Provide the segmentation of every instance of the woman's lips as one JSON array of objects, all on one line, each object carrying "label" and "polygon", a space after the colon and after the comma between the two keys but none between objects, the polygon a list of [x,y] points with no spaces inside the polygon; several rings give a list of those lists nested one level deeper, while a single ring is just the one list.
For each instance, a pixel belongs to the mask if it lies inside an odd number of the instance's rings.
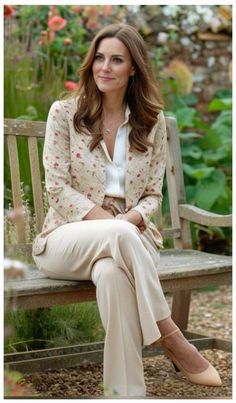
[{"label": "woman's lips", "polygon": [[99,76],[100,79],[104,81],[112,81],[113,79],[114,78],[103,76]]}]

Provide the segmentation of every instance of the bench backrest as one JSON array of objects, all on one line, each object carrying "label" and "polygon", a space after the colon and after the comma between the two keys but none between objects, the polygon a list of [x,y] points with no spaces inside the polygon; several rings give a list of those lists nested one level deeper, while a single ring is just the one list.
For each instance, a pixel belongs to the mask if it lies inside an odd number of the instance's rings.
[{"label": "bench backrest", "polygon": [[[31,178],[33,197],[33,205],[35,216],[35,223],[38,233],[41,230],[45,214],[43,194],[44,190],[42,184],[40,167],[41,165],[38,149],[38,143],[45,135],[46,122],[31,121],[12,119],[4,119],[4,133],[7,145],[11,180],[13,207],[15,209],[21,208],[24,204],[22,198],[20,168],[20,160],[18,151],[17,138],[23,138],[28,144],[28,150]],[[163,223],[163,216],[160,210],[154,218],[165,239],[169,238],[173,240],[175,247],[191,247],[191,240],[189,224],[179,217],[178,204],[185,202],[185,194],[183,172],[182,167],[180,145],[176,120],[174,117],[166,117],[166,122],[168,135],[167,158],[166,174],[168,193],[170,217],[170,225],[166,229],[166,219]],[[27,225],[27,214],[24,218],[15,221],[17,241],[16,247],[24,253],[30,254],[31,244],[27,245],[26,229]]]}]

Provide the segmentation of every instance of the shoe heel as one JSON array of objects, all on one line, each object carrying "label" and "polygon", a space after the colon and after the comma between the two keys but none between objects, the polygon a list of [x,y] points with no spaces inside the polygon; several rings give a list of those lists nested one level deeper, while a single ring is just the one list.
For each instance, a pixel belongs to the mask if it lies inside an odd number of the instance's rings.
[{"label": "shoe heel", "polygon": [[174,367],[176,373],[177,372],[181,372],[179,368],[177,366],[173,361],[171,361]]}]

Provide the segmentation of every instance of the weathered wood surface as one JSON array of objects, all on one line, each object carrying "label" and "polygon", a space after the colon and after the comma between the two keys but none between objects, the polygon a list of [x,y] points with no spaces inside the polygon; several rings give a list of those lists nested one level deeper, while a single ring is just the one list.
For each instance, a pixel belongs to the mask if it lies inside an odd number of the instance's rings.
[{"label": "weathered wood surface", "polygon": [[43,137],[45,136],[46,122],[40,121],[32,121],[13,119],[6,119],[5,117],[4,122],[4,133],[5,135],[26,136]]},{"label": "weathered wood surface", "polygon": [[[231,272],[232,258],[229,256],[218,255],[205,253],[194,250],[174,250],[169,250],[161,251],[161,258],[158,270],[159,275],[164,291],[170,291],[190,289],[219,284],[231,284]],[[9,298],[15,307],[29,309],[37,307],[45,307],[54,305],[94,300],[96,296],[94,285],[89,281],[61,280],[55,280],[49,278],[34,268],[28,271],[26,278],[5,281],[5,292],[6,300]]]},{"label": "weathered wood surface", "polygon": [[224,215],[212,213],[204,210],[195,206],[194,206],[187,204],[182,204],[180,205],[179,206],[179,211],[180,217],[185,219],[202,225],[209,226],[213,226],[228,227],[232,226],[232,216],[231,214],[227,215]]}]

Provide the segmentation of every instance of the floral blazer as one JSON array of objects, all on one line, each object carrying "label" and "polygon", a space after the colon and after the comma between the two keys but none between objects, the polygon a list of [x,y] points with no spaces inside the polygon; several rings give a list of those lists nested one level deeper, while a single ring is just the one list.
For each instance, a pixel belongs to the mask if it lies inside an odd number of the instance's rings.
[{"label": "floral blazer", "polygon": [[[49,112],[46,129],[43,157],[45,171],[46,187],[50,207],[41,232],[33,242],[33,255],[39,255],[44,251],[49,233],[59,226],[72,222],[82,220],[95,205],[102,205],[105,194],[105,168],[106,158],[103,147],[99,144],[91,153],[89,149],[90,136],[76,132],[73,126],[73,119],[77,106],[76,99],[57,101],[53,103]],[[125,199],[126,211],[133,209],[139,212],[148,225],[150,216],[158,209],[162,200],[162,188],[166,158],[166,128],[163,111],[158,116],[157,122],[149,134],[149,140],[154,144],[154,148],[149,147],[147,152],[143,153],[130,149],[127,136],[127,154],[125,189],[126,195]],[[132,128],[129,124],[128,134]]]}]

